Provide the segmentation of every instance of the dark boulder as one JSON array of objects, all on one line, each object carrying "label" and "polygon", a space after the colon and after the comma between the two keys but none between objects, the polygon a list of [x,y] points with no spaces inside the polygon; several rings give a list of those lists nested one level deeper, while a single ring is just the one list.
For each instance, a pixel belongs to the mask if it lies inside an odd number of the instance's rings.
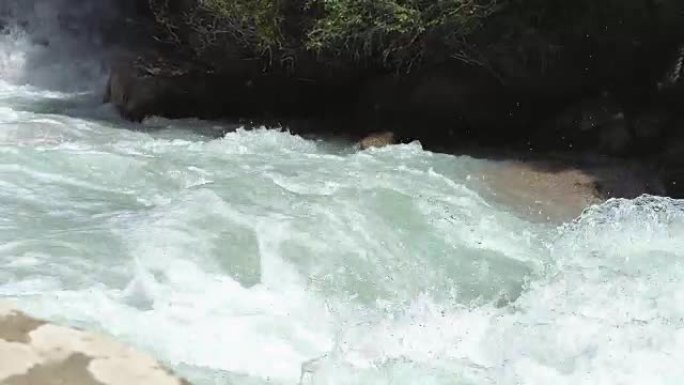
[{"label": "dark boulder", "polygon": [[356,95],[357,81],[352,74],[329,71],[319,68],[316,76],[306,77],[312,74],[287,73],[276,70],[265,72],[259,60],[242,59],[224,62],[221,68],[212,67],[191,59],[183,60],[175,53],[122,58],[112,68],[103,101],[112,103],[124,118],[137,122],[148,116],[155,115],[171,118],[194,117],[204,119],[231,119],[265,123],[270,122],[285,126],[288,122],[306,119],[348,115]]},{"label": "dark boulder", "polygon": [[[659,159],[661,172],[661,178],[668,195],[675,198],[684,198],[684,138],[678,138],[667,143],[663,152]],[[681,130],[684,126],[680,126]]]},{"label": "dark boulder", "polygon": [[210,73],[177,63],[170,63],[144,58],[139,58],[135,60],[123,61],[112,67],[105,92],[104,101],[112,104],[124,118],[133,121],[140,121],[148,116],[156,115],[174,118],[193,116],[202,116],[215,107],[215,100],[211,97],[212,85]]},{"label": "dark boulder", "polygon": [[605,154],[620,155],[624,154],[629,150],[633,140],[633,135],[630,129],[629,124],[622,106],[609,93],[605,92],[598,97],[588,98],[570,106],[541,126],[534,136],[535,147],[547,150],[568,150],[591,151]]},{"label": "dark boulder", "polygon": [[434,67],[427,67],[409,74],[380,74],[369,76],[360,88],[356,110],[357,119],[362,132],[372,132],[384,130],[394,131],[402,138],[417,139],[430,148],[441,147],[451,147],[467,141],[504,142],[512,137],[520,134],[514,127],[519,125],[520,120],[518,115],[511,113],[516,111],[516,101],[495,76],[480,68],[453,62]]}]

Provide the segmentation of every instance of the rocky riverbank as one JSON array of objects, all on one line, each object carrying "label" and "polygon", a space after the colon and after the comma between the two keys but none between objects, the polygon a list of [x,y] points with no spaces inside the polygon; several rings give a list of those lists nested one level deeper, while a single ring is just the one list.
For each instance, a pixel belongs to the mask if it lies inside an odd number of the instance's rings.
[{"label": "rocky riverbank", "polygon": [[103,336],[52,324],[28,316],[9,303],[0,301],[0,384],[7,385],[33,384],[40,385],[130,385],[135,384],[158,385],[189,385],[189,383],[175,376],[150,356]]},{"label": "rocky riverbank", "polygon": [[[340,137],[359,142],[361,147],[419,140],[429,150],[519,161],[533,157],[535,161],[521,163],[534,174],[541,173],[555,179],[558,170],[576,170],[580,184],[604,186],[596,197],[633,197],[642,193],[665,194],[676,197],[683,197],[684,139],[678,107],[677,85],[664,91],[655,102],[636,111],[630,110],[610,92],[580,99],[550,113],[545,108],[547,102],[518,104],[508,90],[495,82],[483,87],[483,80],[475,76],[476,69],[457,67],[424,72],[402,77],[388,76],[369,79],[360,85],[360,79],[348,77],[337,83],[311,83],[282,75],[264,74],[247,65],[230,74],[218,73],[189,62],[174,62],[156,54],[153,59],[140,56],[119,61],[113,68],[105,94],[105,101],[113,104],[124,117],[138,122],[148,116],[220,118],[242,123],[247,126],[262,124],[289,129],[292,133],[328,137]],[[634,182],[643,178],[625,175],[627,169],[637,167],[640,175],[648,175],[648,181]],[[515,185],[524,180],[536,184],[525,178],[517,179],[503,172],[501,178]],[[586,165],[585,158],[606,159],[603,165]],[[489,149],[485,154],[472,149],[485,145]],[[586,207],[586,199],[580,199],[579,207]],[[624,171],[616,173],[605,171],[620,169]],[[554,165],[550,167],[536,167],[541,164]]]},{"label": "rocky riverbank", "polygon": [[[632,0],[627,4],[606,4],[599,11],[580,1],[567,16],[541,15],[562,24],[551,26],[525,19],[530,12],[507,3],[488,19],[490,23],[468,36],[469,42],[480,46],[481,60],[474,60],[474,54],[441,56],[426,36],[420,64],[407,70],[347,61],[343,55],[336,58],[304,49],[305,36],[285,29],[282,36],[292,33],[291,50],[270,47],[268,58],[254,53],[237,40],[222,35],[206,41],[215,25],[203,19],[184,20],[194,1],[181,2],[158,1],[147,4],[135,0],[138,24],[147,26],[153,39],[134,39],[136,48],[114,58],[104,100],[113,104],[123,117],[137,122],[154,115],[176,118],[226,119],[246,126],[263,125],[286,128],[297,134],[344,137],[357,141],[374,132],[390,132],[398,142],[420,141],[426,149],[445,152],[466,152],[477,145],[522,153],[608,156],[652,167],[667,195],[684,198],[684,85],[682,71],[684,33],[678,20],[678,4],[668,2],[658,5]],[[528,23],[529,35],[507,36],[504,42],[491,40],[501,32],[521,32],[507,18],[517,18],[520,23]],[[319,17],[296,7],[281,15],[286,26],[288,18]],[[225,8],[214,22],[228,22],[234,10]],[[241,10],[248,16],[259,10],[258,6]],[[256,25],[253,33],[267,27]],[[219,4],[242,4],[239,0]],[[351,4],[340,0],[341,8]]]},{"label": "rocky riverbank", "polygon": [[[397,142],[420,141],[426,149],[444,152],[467,153],[472,147],[485,146],[502,152],[609,156],[651,167],[669,196],[684,197],[684,87],[682,65],[684,58],[684,9],[681,2],[634,0],[596,4],[583,0],[571,3],[539,4],[533,0],[503,1],[497,7],[440,9],[431,2],[358,2],[343,0],[310,3],[310,8],[293,1],[253,3],[240,0],[215,0],[199,3],[195,0],[108,0],[106,6],[84,13],[77,10],[78,0],[63,0],[59,9],[59,23],[82,34],[77,24],[84,24],[110,52],[110,74],[103,101],[113,104],[123,117],[136,122],[155,115],[173,118],[190,117],[227,120],[248,126],[263,125],[285,128],[297,134],[347,138],[357,142],[373,132],[390,132]],[[14,12],[0,7],[0,25],[4,14]],[[353,11],[363,11],[357,20]]]}]

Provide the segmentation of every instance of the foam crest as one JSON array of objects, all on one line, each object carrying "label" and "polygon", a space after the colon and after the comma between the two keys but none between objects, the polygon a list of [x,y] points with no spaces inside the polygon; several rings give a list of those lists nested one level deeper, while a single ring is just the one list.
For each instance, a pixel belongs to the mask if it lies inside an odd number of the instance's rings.
[{"label": "foam crest", "polygon": [[684,373],[674,363],[682,358],[683,347],[680,331],[684,317],[681,308],[684,268],[682,242],[684,236],[682,202],[669,199],[645,196],[634,200],[613,200],[588,210],[574,223],[564,228],[558,240],[550,249],[558,265],[551,268],[549,277],[533,284],[531,288],[516,304],[516,313],[501,318],[491,330],[491,336],[487,340],[494,354],[492,364],[498,365],[499,375],[507,383],[602,384],[675,383]]}]

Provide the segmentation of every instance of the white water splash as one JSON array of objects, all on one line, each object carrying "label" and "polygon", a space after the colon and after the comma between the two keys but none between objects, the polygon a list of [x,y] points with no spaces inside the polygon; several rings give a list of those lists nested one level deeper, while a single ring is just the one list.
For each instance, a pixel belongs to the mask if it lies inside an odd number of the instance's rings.
[{"label": "white water splash", "polygon": [[198,384],[470,384],[474,385],[601,384],[681,384],[684,378],[680,363],[684,350],[684,268],[684,212],[682,202],[653,197],[610,201],[587,210],[578,220],[564,226],[531,222],[503,204],[487,199],[479,177],[487,161],[428,153],[416,143],[360,152],[271,130],[236,131],[213,141],[185,128],[219,131],[212,122],[151,119],[146,123],[153,133],[135,132],[87,94],[59,85],[66,78],[80,89],[93,89],[91,73],[72,70],[98,62],[90,58],[62,60],[60,54],[46,51],[66,72],[58,72],[31,50],[51,49],[31,41],[31,34],[0,35],[0,265],[0,296],[12,298],[35,314],[57,321],[103,331],[150,351]]}]

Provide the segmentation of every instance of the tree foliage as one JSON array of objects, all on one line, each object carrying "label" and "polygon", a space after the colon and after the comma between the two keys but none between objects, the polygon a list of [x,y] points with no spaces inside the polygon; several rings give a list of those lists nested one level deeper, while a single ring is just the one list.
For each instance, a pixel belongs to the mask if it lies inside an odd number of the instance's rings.
[{"label": "tree foliage", "polygon": [[423,57],[428,42],[433,41],[436,36],[450,49],[455,50],[462,48],[465,39],[482,25],[483,20],[495,10],[494,1],[484,3],[476,0],[333,0],[322,2],[323,14],[308,35],[307,47],[317,52],[346,58],[358,62],[371,61],[387,66],[401,66],[415,62]]},{"label": "tree foliage", "polygon": [[251,45],[260,49],[271,47],[279,47],[282,43],[283,38],[281,29],[282,17],[279,0],[205,0],[200,3],[203,12],[214,17],[219,25],[225,28],[224,32],[234,37],[238,40],[242,40],[245,45]]},{"label": "tree foliage", "polygon": [[681,18],[675,19],[682,9],[681,0],[376,0],[148,0],[157,19],[177,40],[190,44],[198,50],[236,45],[256,55],[281,52],[310,52],[322,59],[330,59],[360,65],[411,69],[416,63],[451,58],[485,65],[489,53],[506,51],[511,54],[536,50],[539,56],[548,55],[572,41],[592,36],[610,46],[614,42],[626,44],[670,21],[681,24]]}]

